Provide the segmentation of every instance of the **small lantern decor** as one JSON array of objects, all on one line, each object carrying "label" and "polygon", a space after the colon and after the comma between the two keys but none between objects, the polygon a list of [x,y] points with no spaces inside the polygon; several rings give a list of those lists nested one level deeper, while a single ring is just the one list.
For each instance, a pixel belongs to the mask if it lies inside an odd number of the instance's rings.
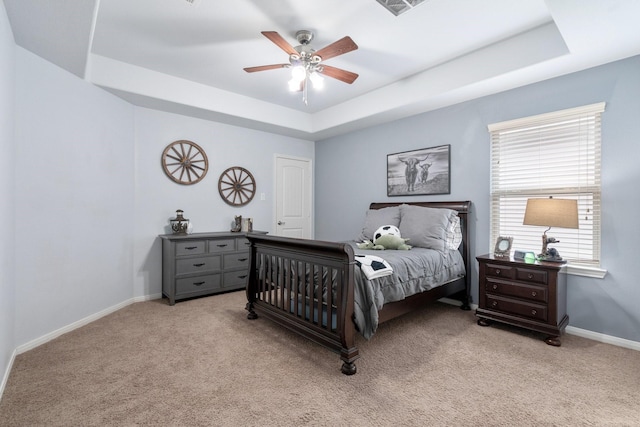
[{"label": "small lantern decor", "polygon": [[171,228],[174,234],[186,234],[188,230],[189,226],[189,220],[183,217],[183,211],[179,209],[176,212],[176,218],[170,219]]}]

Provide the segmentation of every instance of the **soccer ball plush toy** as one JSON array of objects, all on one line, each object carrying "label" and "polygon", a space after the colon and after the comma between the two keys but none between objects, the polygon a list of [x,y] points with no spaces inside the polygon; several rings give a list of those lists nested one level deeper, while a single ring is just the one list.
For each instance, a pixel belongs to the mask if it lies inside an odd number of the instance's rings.
[{"label": "soccer ball plush toy", "polygon": [[373,242],[367,240],[363,243],[356,245],[361,249],[368,249],[381,250],[388,249],[407,250],[411,249],[411,246],[405,243],[410,239],[403,239],[398,228],[392,225],[385,225],[378,228],[374,234],[374,238]]},{"label": "soccer ball plush toy", "polygon": [[400,231],[396,226],[390,225],[383,225],[377,229],[373,236],[373,241],[375,245],[376,240],[384,235],[392,235],[394,236],[401,237],[401,235]]}]

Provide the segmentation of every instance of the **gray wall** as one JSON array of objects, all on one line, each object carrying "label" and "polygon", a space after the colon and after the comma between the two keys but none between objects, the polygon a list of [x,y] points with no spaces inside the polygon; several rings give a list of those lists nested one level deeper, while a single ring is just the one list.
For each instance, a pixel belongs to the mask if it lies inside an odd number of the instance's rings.
[{"label": "gray wall", "polygon": [[20,345],[78,321],[131,298],[133,285],[131,217],[134,201],[134,147],[133,106],[21,48],[16,47],[16,114],[15,118],[16,234],[15,256],[16,274],[16,344]]},{"label": "gray wall", "polygon": [[[174,217],[176,209],[181,209],[194,226],[194,232],[229,230],[235,215],[254,218],[254,228],[258,230],[271,231],[274,210],[273,191],[275,154],[314,159],[314,143],[307,141],[142,108],[136,108],[135,117],[136,137],[135,222],[136,226],[133,230],[135,243],[135,296],[156,295],[161,293],[161,244],[156,235],[169,232],[169,218]],[[160,157],[167,144],[180,139],[190,140],[202,147],[207,154],[209,162],[209,171],[200,183],[186,186],[175,183],[166,176],[160,165]],[[233,207],[224,202],[218,193],[218,180],[223,171],[232,166],[241,166],[250,171],[256,180],[256,194],[251,203],[242,207]]]},{"label": "gray wall", "polygon": [[[634,214],[640,210],[640,199],[637,186],[640,181],[640,143],[640,56],[629,59],[463,103],[450,107],[318,142],[316,146],[315,204],[316,238],[334,240],[357,236],[369,202],[392,200],[469,200],[473,202],[472,228],[473,252],[477,255],[489,252],[493,242],[489,242],[489,145],[488,124],[603,101],[607,103],[602,126],[602,267],[609,271],[603,280],[576,276],[568,276],[568,309],[571,326],[638,342],[640,338],[640,287],[635,276],[635,245],[640,239],[640,228]],[[451,194],[443,196],[418,196],[403,198],[386,198],[386,154],[450,143],[452,173]],[[477,264],[472,271],[474,301],[477,301]]]},{"label": "gray wall", "polygon": [[0,394],[3,387],[3,378],[7,377],[5,370],[9,364],[15,347],[14,329],[15,311],[15,269],[14,256],[15,234],[15,210],[12,202],[15,198],[14,133],[14,92],[15,78],[14,67],[15,59],[13,38],[3,2],[0,2],[0,154],[0,219],[0,223],[3,227],[0,243],[0,376]]},{"label": "gray wall", "polygon": [[[0,21],[9,34],[0,40],[1,69],[0,82],[2,120],[0,124],[2,143],[0,196],[8,202],[1,205],[0,217],[7,225],[0,248],[3,253],[0,294],[0,356],[1,368],[7,369],[15,349],[24,346],[28,348],[46,338],[135,300],[161,296],[161,261],[158,235],[168,232],[168,220],[180,207],[195,224],[195,231],[229,230],[235,215],[252,216],[257,229],[269,230],[273,214],[273,184],[275,155],[284,155],[313,159],[315,143],[136,107],[15,45],[7,22]],[[210,172],[202,182],[191,186],[178,185],[165,176],[159,160],[166,145],[178,139],[190,139],[202,146],[209,155]],[[218,194],[217,181],[221,173],[230,166],[244,166],[252,172],[257,182],[257,196],[249,206],[236,209],[224,203]]]}]

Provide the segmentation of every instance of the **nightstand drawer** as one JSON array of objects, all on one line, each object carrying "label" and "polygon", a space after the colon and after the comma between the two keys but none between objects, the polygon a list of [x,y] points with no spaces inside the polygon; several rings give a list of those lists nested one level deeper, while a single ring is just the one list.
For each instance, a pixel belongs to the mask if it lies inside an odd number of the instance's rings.
[{"label": "nightstand drawer", "polygon": [[547,272],[545,271],[531,269],[521,268],[516,268],[516,279],[531,282],[543,284],[548,284],[548,279]]},{"label": "nightstand drawer", "polygon": [[500,278],[513,279],[515,278],[515,268],[509,266],[487,263],[486,268],[486,275],[488,276]]},{"label": "nightstand drawer", "polygon": [[486,295],[487,309],[494,310],[542,321],[547,321],[547,307],[542,305],[535,304],[522,301],[513,300],[492,295]]},{"label": "nightstand drawer", "polygon": [[184,259],[180,259],[176,261],[176,275],[196,273],[213,271],[217,271],[221,269],[221,261],[220,256],[211,256],[207,257],[203,257]]},{"label": "nightstand drawer", "polygon": [[213,275],[199,276],[176,280],[176,294],[178,295],[188,293],[217,289],[221,287],[221,274],[215,274]]},{"label": "nightstand drawer", "polygon": [[547,287],[500,281],[487,278],[485,285],[485,291],[490,294],[497,294],[521,298],[544,303],[548,302]]},{"label": "nightstand drawer", "polygon": [[205,253],[205,241],[189,241],[185,242],[180,242],[176,243],[176,256],[194,255],[201,254]]}]

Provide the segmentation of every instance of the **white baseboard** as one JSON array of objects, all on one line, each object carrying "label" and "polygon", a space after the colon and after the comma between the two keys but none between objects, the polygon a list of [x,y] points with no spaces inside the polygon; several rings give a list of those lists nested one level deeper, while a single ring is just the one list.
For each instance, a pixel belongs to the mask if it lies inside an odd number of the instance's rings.
[{"label": "white baseboard", "polygon": [[[625,339],[591,331],[571,326],[566,326],[565,332],[568,334],[574,335],[600,342],[626,348],[638,351],[640,351],[640,342]],[[447,298],[443,298],[438,301],[458,306],[462,305],[459,301]],[[471,304],[471,309],[475,311],[478,307],[478,304]]]},{"label": "white baseboard", "polygon": [[10,373],[11,372],[14,361],[17,354],[16,350],[14,350],[11,356],[7,367],[5,371],[1,382],[0,383],[0,401],[1,401]]},{"label": "white baseboard", "polygon": [[568,334],[574,335],[590,339],[596,341],[621,347],[628,348],[633,350],[640,351],[640,342],[638,342],[604,334],[591,331],[571,326],[566,326],[565,332]]},{"label": "white baseboard", "polygon": [[153,295],[148,295],[132,298],[93,314],[61,328],[51,332],[27,343],[21,345],[16,348],[16,354],[20,354],[37,347],[58,337],[64,334],[86,325],[98,319],[115,312],[131,304],[161,298],[163,294],[151,294]]}]

